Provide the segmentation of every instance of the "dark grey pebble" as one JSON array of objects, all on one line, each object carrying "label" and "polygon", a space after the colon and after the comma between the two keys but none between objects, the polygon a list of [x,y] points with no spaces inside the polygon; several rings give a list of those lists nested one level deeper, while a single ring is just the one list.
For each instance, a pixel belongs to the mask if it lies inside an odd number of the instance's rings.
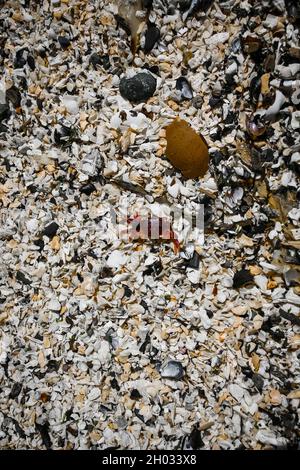
[{"label": "dark grey pebble", "polygon": [[148,100],[154,94],[156,87],[157,82],[155,78],[149,73],[142,72],[137,74],[131,78],[127,78],[123,77],[120,81],[119,89],[122,97],[134,103],[144,102]]},{"label": "dark grey pebble", "polygon": [[45,446],[47,450],[51,449],[52,445],[51,439],[49,433],[49,427],[50,427],[48,422],[46,422],[42,424],[36,422],[36,429],[39,431],[43,445]]},{"label": "dark grey pebble", "polygon": [[138,399],[142,398],[142,396],[137,389],[132,389],[130,396],[131,399],[136,400],[140,400]]},{"label": "dark grey pebble", "polygon": [[204,443],[202,439],[201,433],[197,427],[195,427],[189,436],[185,436],[182,443],[182,450],[195,450],[199,449],[204,446]]},{"label": "dark grey pebble", "polygon": [[280,309],[279,312],[281,317],[289,321],[293,324],[299,326],[300,326],[300,318],[294,314],[293,314],[282,309]]},{"label": "dark grey pebble", "polygon": [[6,104],[0,104],[0,122],[5,119],[9,117],[10,116],[10,112],[8,104],[4,103]]},{"label": "dark grey pebble", "polygon": [[96,191],[96,187],[91,183],[89,183],[85,185],[80,188],[80,192],[85,194],[89,196],[90,195],[95,191]]},{"label": "dark grey pebble", "polygon": [[59,36],[58,39],[58,41],[62,49],[67,49],[71,43],[68,37],[63,36]]},{"label": "dark grey pebble", "polygon": [[24,56],[24,52],[28,51],[27,47],[22,49],[20,49],[16,52],[15,59],[13,65],[15,69],[18,69],[23,68],[27,61],[25,57]]},{"label": "dark grey pebble", "polygon": [[197,109],[201,109],[201,108],[203,104],[203,100],[202,96],[198,95],[196,96],[192,99],[192,105]]},{"label": "dark grey pebble", "polygon": [[90,57],[89,61],[93,66],[96,69],[98,65],[103,67],[106,71],[107,70],[110,68],[110,59],[108,55],[100,55],[96,53],[93,53]]},{"label": "dark grey pebble", "polygon": [[199,269],[200,260],[200,256],[195,250],[193,254],[193,255],[187,262],[187,267],[195,269]]},{"label": "dark grey pebble", "polygon": [[10,392],[9,397],[9,398],[14,399],[18,397],[22,389],[22,385],[23,384],[15,382]]},{"label": "dark grey pebble", "polygon": [[143,273],[143,275],[154,275],[156,276],[160,274],[163,269],[163,266],[160,260],[156,260],[152,265],[149,265]]},{"label": "dark grey pebble", "polygon": [[53,238],[56,234],[59,227],[59,225],[55,222],[51,222],[50,224],[45,227],[43,231],[43,235],[44,235],[50,238]]},{"label": "dark grey pebble", "polygon": [[254,278],[250,271],[246,269],[241,269],[241,270],[235,273],[233,279],[233,287],[235,288],[239,288],[243,286],[252,282]]},{"label": "dark grey pebble", "polygon": [[30,285],[31,283],[31,282],[21,271],[17,271],[16,275],[16,279],[22,283],[26,285]]},{"label": "dark grey pebble", "polygon": [[12,104],[14,108],[16,108],[20,107],[22,97],[20,92],[16,86],[11,86],[6,92],[6,101],[10,101]]},{"label": "dark grey pebble", "polygon": [[264,380],[262,376],[260,374],[254,373],[251,378],[255,386],[259,392],[262,392],[264,384]]},{"label": "dark grey pebble", "polygon": [[149,23],[148,26],[145,36],[145,40],[144,51],[145,53],[149,53],[153,48],[159,39],[160,37],[160,30],[156,27],[154,23]]}]

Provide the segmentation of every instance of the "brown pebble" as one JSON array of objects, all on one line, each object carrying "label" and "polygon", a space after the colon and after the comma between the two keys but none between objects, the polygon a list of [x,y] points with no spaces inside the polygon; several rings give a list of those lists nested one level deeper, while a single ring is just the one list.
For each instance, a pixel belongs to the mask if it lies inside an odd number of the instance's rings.
[{"label": "brown pebble", "polygon": [[175,119],[170,125],[166,127],[166,134],[167,144],[166,155],[173,165],[182,172],[183,176],[188,179],[191,178],[203,177],[208,169],[209,159],[208,146],[204,138],[200,134],[196,133],[186,121],[178,119]]}]

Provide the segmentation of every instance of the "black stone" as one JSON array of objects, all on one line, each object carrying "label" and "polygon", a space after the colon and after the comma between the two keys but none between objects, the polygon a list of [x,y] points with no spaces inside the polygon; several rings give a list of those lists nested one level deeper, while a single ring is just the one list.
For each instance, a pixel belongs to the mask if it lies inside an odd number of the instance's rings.
[{"label": "black stone", "polygon": [[298,0],[285,0],[285,6],[289,17],[295,19],[295,20],[300,18],[300,5]]},{"label": "black stone", "polygon": [[210,156],[211,161],[213,162],[214,166],[218,166],[220,162],[224,159],[224,155],[219,151],[217,150],[213,152],[212,152]]},{"label": "black stone", "polygon": [[108,55],[104,55],[100,56],[99,54],[95,53],[93,53],[90,57],[90,62],[93,66],[96,69],[98,65],[103,67],[106,71],[107,70],[110,68],[110,59]]},{"label": "black stone", "polygon": [[126,285],[124,285],[124,296],[128,298],[131,297],[132,293],[132,290]]},{"label": "black stone", "polygon": [[199,449],[204,446],[204,443],[201,436],[201,433],[197,427],[195,427],[192,431],[190,436],[189,439],[189,443],[192,449],[196,450]]},{"label": "black stone", "polygon": [[44,241],[41,239],[36,239],[38,240],[34,240],[34,244],[39,247],[40,251],[42,251],[44,247]]},{"label": "black stone", "polygon": [[14,399],[18,397],[22,389],[22,385],[23,384],[15,382],[13,386],[9,395],[9,398]]},{"label": "black stone", "polygon": [[15,69],[23,68],[24,67],[26,63],[26,59],[23,56],[23,54],[26,50],[28,53],[28,49],[27,48],[23,48],[23,49],[18,50],[15,57],[14,64],[13,64]]},{"label": "black stone", "polygon": [[6,93],[6,100],[11,102],[14,108],[16,108],[20,107],[22,97],[20,91],[14,86],[13,86],[7,90]]},{"label": "black stone", "polygon": [[17,271],[16,278],[17,280],[26,285],[30,285],[31,283],[32,282],[28,279],[26,277],[21,271]]},{"label": "black stone", "polygon": [[149,64],[145,63],[143,66],[144,69],[148,70],[152,73],[158,76],[160,76],[159,69],[159,67],[155,65],[151,66]]},{"label": "black stone", "polygon": [[200,260],[200,256],[195,250],[192,257],[187,261],[186,266],[190,268],[197,269],[199,268]]},{"label": "black stone", "polygon": [[259,392],[262,392],[264,384],[264,380],[262,376],[256,373],[254,373],[251,378],[255,386]]},{"label": "black stone", "polygon": [[117,378],[113,378],[110,383],[112,388],[117,390],[118,392],[120,389],[120,387],[116,379]]},{"label": "black stone", "polygon": [[143,8],[147,9],[151,9],[153,2],[153,0],[143,0]]},{"label": "black stone", "polygon": [[142,396],[137,389],[134,389],[131,391],[130,398],[134,400],[140,400],[138,399],[142,398]]},{"label": "black stone", "polygon": [[80,192],[85,194],[89,196],[90,195],[95,191],[96,191],[96,187],[91,183],[89,183],[85,185],[80,188]]},{"label": "black stone", "polygon": [[49,373],[53,372],[57,372],[59,369],[60,365],[60,361],[57,361],[52,359],[48,361],[47,368],[47,372]]},{"label": "black stone", "polygon": [[250,271],[246,269],[241,269],[241,270],[235,273],[233,279],[233,287],[235,288],[239,288],[248,284],[252,282],[254,278]]},{"label": "black stone", "polygon": [[38,51],[39,56],[44,59],[47,57],[47,53],[45,49],[42,49]]},{"label": "black stone", "polygon": [[296,315],[286,311],[282,309],[280,309],[279,312],[280,312],[280,316],[286,320],[290,321],[293,325],[295,325],[300,326],[300,318],[296,316]]},{"label": "black stone", "polygon": [[147,30],[145,36],[145,40],[144,51],[145,53],[149,53],[153,48],[160,37],[160,30],[156,27],[154,23],[149,22]]},{"label": "black stone", "polygon": [[157,82],[155,78],[149,73],[142,72],[137,74],[131,78],[122,78],[120,82],[119,88],[121,96],[131,102],[135,103],[144,102],[148,100],[155,93],[156,87]]},{"label": "black stone", "polygon": [[209,104],[211,108],[215,108],[219,106],[221,106],[222,102],[222,98],[220,96],[216,97],[218,96],[212,96],[209,100]]},{"label": "black stone", "polygon": [[51,449],[52,445],[52,444],[49,433],[49,427],[50,427],[48,422],[46,422],[43,424],[36,423],[36,428],[39,432],[40,433],[43,445],[45,446],[47,450]]},{"label": "black stone", "polygon": [[162,264],[160,260],[156,260],[153,264],[147,267],[147,269],[142,273],[145,275],[159,275],[161,272],[163,268]]},{"label": "black stone", "polygon": [[8,104],[4,103],[6,104],[0,104],[0,122],[2,122],[2,120],[7,119],[10,115],[11,114],[9,108]]},{"label": "black stone", "polygon": [[52,239],[56,234],[59,227],[59,226],[56,222],[52,222],[47,226],[45,227],[43,231],[43,235],[45,235],[50,238]]},{"label": "black stone", "polygon": [[35,60],[33,56],[32,55],[28,55],[27,61],[28,65],[33,72],[35,69]]},{"label": "black stone", "polygon": [[68,38],[64,36],[59,36],[58,39],[58,41],[62,49],[64,49],[64,50],[68,48],[71,43],[69,39],[70,38]]}]

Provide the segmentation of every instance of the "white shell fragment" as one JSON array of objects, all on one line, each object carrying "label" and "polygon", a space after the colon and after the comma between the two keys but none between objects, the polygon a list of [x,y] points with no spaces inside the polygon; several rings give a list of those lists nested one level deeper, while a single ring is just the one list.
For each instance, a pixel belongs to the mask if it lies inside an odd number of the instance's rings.
[{"label": "white shell fragment", "polygon": [[[37,2],[9,0],[0,2],[0,444],[0,449],[99,450],[111,449],[173,452],[207,450],[250,450],[295,449],[299,447],[300,247],[300,84],[299,1],[205,0],[45,0]],[[182,121],[194,132],[205,148],[205,173],[186,180],[166,156],[170,123]],[[175,133],[171,139],[182,163],[189,160],[189,145],[180,145]],[[138,237],[129,228],[139,214],[147,221]],[[152,223],[158,238],[148,235]],[[139,98],[136,93],[137,75],[140,79]]]}]

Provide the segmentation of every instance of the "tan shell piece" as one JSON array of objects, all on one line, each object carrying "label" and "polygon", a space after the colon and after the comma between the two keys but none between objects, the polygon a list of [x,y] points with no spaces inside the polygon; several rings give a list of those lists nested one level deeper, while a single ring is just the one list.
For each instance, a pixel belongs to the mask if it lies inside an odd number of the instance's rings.
[{"label": "tan shell piece", "polygon": [[166,155],[173,165],[182,172],[183,176],[188,179],[192,178],[203,177],[208,169],[209,159],[208,146],[204,138],[200,134],[196,133],[186,121],[178,119],[175,119],[170,125],[166,127],[166,134],[167,144]]},{"label": "tan shell piece", "polygon": [[143,5],[142,0],[138,0],[134,3],[127,1],[122,0],[118,0],[118,13],[125,21],[130,29],[131,33],[131,50],[134,55],[138,46],[140,29],[141,29],[143,24],[145,20],[137,17],[136,15],[137,11],[143,11]]}]

